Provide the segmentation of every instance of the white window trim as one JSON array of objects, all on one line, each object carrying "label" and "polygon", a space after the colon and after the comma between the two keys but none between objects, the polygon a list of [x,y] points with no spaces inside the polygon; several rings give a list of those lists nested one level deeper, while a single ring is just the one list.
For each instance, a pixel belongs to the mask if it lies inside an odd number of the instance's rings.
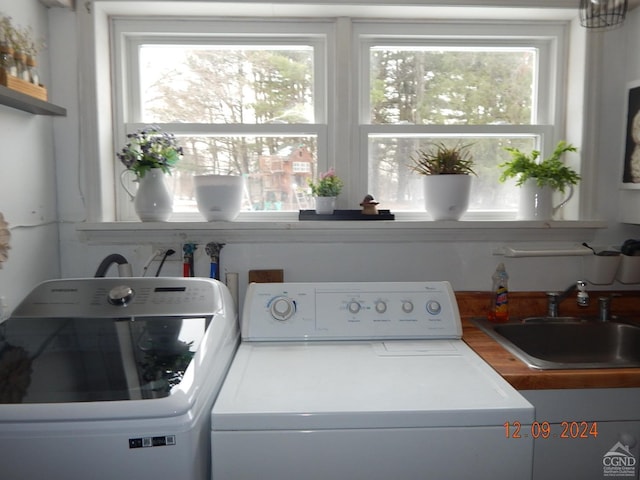
[{"label": "white window trim", "polygon": [[[303,6],[287,5],[279,9],[270,4],[258,2],[225,3],[214,0],[206,3],[172,2],[154,3],[150,1],[133,2],[96,0],[77,11],[80,49],[81,100],[79,112],[81,129],[80,139],[85,165],[84,176],[87,187],[87,221],[77,226],[79,231],[94,232],[91,241],[100,241],[100,237],[114,227],[123,231],[136,232],[143,226],[145,231],[153,231],[155,226],[138,223],[113,223],[114,199],[110,165],[95,159],[113,156],[112,137],[112,100],[110,95],[109,52],[109,20],[111,15],[146,15],[152,4],[156,6],[155,13],[173,16],[190,12],[194,15],[220,15],[221,10],[230,15],[241,16],[250,11],[252,15],[277,16],[293,15],[308,16],[335,16],[348,15],[373,18],[443,18],[447,16],[471,20],[491,17],[515,20],[526,18],[530,19],[571,21],[571,43],[581,45],[576,49],[572,47],[572,72],[578,72],[569,76],[572,111],[584,113],[568,125],[578,145],[593,147],[594,137],[593,130],[598,111],[597,101],[593,93],[597,88],[597,82],[591,80],[590,72],[598,72],[601,64],[599,50],[600,38],[590,37],[579,27],[573,5],[550,2],[547,6],[524,0],[515,8],[507,8],[511,3],[495,8],[484,8],[485,2],[478,2],[479,7],[460,10],[454,0],[448,2],[448,7],[432,7],[428,5],[399,6],[386,0],[370,0],[364,5],[344,5],[339,2],[326,1],[324,5]],[[529,240],[545,240],[549,225],[536,222],[495,222],[467,224],[463,230],[436,222],[418,222],[414,228],[426,232],[435,228],[460,240],[471,237],[459,233],[484,226],[488,229],[481,237],[502,239],[503,224],[506,232],[519,231],[525,226]],[[581,236],[592,229],[606,228],[606,221],[583,220],[578,222],[552,222],[551,227],[569,231],[579,231]],[[595,187],[593,175],[596,156],[589,148],[585,148],[582,167],[585,174],[581,183],[587,189]],[[592,197],[584,196],[580,202],[585,209],[581,218],[593,218],[595,203]],[[348,106],[338,101],[332,114],[351,114]],[[291,224],[277,225],[273,228],[282,228],[284,240]],[[158,226],[158,231],[180,227],[175,224]],[[191,225],[190,229],[209,228],[199,222]],[[233,231],[234,224],[216,227]],[[349,225],[343,225],[340,231],[348,233]],[[256,235],[256,241],[261,241],[262,235]],[[355,227],[355,222],[347,222]]]},{"label": "white window trim", "polygon": [[[567,76],[560,52],[566,51],[567,25],[562,22],[556,22],[540,24],[536,22],[456,22],[452,21],[399,23],[395,22],[376,22],[361,20],[354,21],[352,33],[354,54],[359,66],[357,80],[351,90],[358,99],[357,112],[359,145],[353,152],[359,159],[355,176],[360,179],[355,192],[367,190],[368,165],[367,152],[368,136],[372,134],[457,135],[537,135],[540,139],[542,153],[552,151],[557,142],[565,137],[563,125],[565,97],[563,83],[556,83]],[[486,125],[373,125],[369,123],[369,47],[381,44],[392,46],[415,45],[427,41],[429,45],[460,46],[468,45],[470,39],[478,40],[475,45],[485,47],[536,47],[539,52],[539,66],[535,89],[554,93],[543,98],[535,98],[537,124],[496,126]],[[515,220],[515,212],[496,212],[466,212],[465,220]],[[430,218],[425,213],[413,212],[402,212],[401,219],[424,220]],[[350,204],[358,199],[350,195]],[[575,202],[579,201],[576,195]]]},{"label": "white window trim", "polygon": [[[197,43],[202,44],[251,45],[266,43],[282,45],[311,44],[314,48],[314,86],[317,90],[314,99],[315,118],[322,123],[304,124],[239,124],[235,125],[186,123],[154,124],[177,135],[253,135],[260,136],[283,135],[314,135],[317,140],[318,150],[316,159],[319,171],[329,169],[330,158],[335,158],[332,139],[326,124],[332,105],[324,93],[333,89],[334,67],[325,61],[336,50],[333,38],[334,22],[326,19],[296,21],[288,20],[265,20],[247,19],[242,21],[235,19],[225,21],[218,19],[203,20],[187,19],[180,21],[135,20],[114,18],[111,24],[115,58],[122,58],[121,62],[113,62],[115,82],[114,129],[113,149],[117,152],[124,143],[127,133],[146,127],[146,123],[140,123],[141,116],[139,92],[131,86],[139,84],[137,61],[138,46],[144,43],[162,43],[175,36],[175,42],[181,44]],[[128,221],[137,219],[131,202],[123,201],[125,193],[120,181],[116,181],[116,218]],[[257,221],[264,212],[240,212],[241,220]],[[195,221],[203,219],[199,213],[187,214],[181,213],[179,219],[185,221]],[[122,167],[115,162],[113,168],[114,178],[118,180]],[[277,213],[278,218],[292,220],[294,212]],[[211,33],[197,35],[194,31]]]},{"label": "white window trim", "polygon": [[[321,22],[303,21],[304,29],[297,23],[283,21],[243,20],[240,27],[237,21],[201,20],[169,21],[116,19],[113,23],[113,47],[122,61],[114,65],[116,81],[115,132],[114,151],[123,143],[126,133],[144,125],[130,122],[141,119],[140,104],[137,89],[131,87],[138,83],[136,61],[138,46],[143,43],[163,42],[175,35],[178,43],[216,43],[239,44],[273,42],[275,33],[283,44],[309,43],[309,37],[301,36],[303,31],[319,39],[314,45],[316,53],[316,84],[318,92],[327,92],[327,96],[316,94],[316,118],[326,119],[333,110],[333,136],[318,137],[318,171],[337,166],[348,186],[339,201],[342,208],[358,203],[363,192],[367,192],[367,142],[362,140],[370,133],[396,131],[422,134],[459,132],[463,134],[526,133],[539,135],[543,152],[548,151],[563,134],[557,126],[564,102],[563,92],[549,86],[562,77],[563,65],[559,60],[558,45],[563,46],[566,26],[560,23],[549,25],[523,23],[516,26],[502,22],[481,22],[470,25],[466,22],[419,22],[405,23],[360,21],[344,17],[335,22],[336,35],[349,40],[353,49],[333,48],[333,22],[325,20]],[[411,128],[392,125],[368,125],[368,49],[373,44],[404,45],[427,41],[432,45],[468,45],[469,39],[475,39],[478,46],[508,47],[533,46],[540,51],[537,84],[547,91],[557,91],[556,95],[545,96],[545,101],[537,101],[534,107],[540,124],[516,128],[481,126],[452,127],[448,126]],[[217,134],[269,134],[273,132],[272,126],[236,125],[216,125],[212,130]],[[340,105],[349,105],[349,100],[342,85],[348,84],[349,77],[334,78],[334,74],[344,71],[356,80],[352,90],[353,110],[348,117],[338,111]],[[177,134],[213,133],[211,129],[190,124],[186,126],[171,124],[170,129]],[[470,212],[466,216],[471,219],[513,219],[513,214]],[[129,220],[136,218],[129,202],[119,201],[116,217]],[[284,134],[319,133],[303,126],[286,126],[282,128]],[[318,58],[326,54],[328,59],[335,58],[335,65],[327,65],[326,73]],[[429,219],[427,214],[400,212],[403,218]],[[258,218],[263,212],[243,212],[239,218],[245,220]],[[124,195],[120,184],[116,181],[116,196],[121,199]],[[282,219],[292,219],[292,212],[282,212]],[[358,130],[354,132],[355,123],[344,119],[358,118]],[[349,158],[337,153],[353,151]],[[332,92],[327,87],[334,81],[336,88]],[[180,220],[190,219],[190,215],[180,214]],[[113,165],[117,176],[118,165]],[[354,73],[353,65],[359,66]]]}]

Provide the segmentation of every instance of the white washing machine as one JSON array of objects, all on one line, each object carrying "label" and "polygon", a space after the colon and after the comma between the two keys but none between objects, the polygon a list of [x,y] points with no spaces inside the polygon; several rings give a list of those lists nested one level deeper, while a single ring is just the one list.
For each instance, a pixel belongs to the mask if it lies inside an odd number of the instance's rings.
[{"label": "white washing machine", "polygon": [[461,340],[461,321],[453,291],[447,282],[361,283],[251,284],[247,292],[241,325],[242,342],[212,411],[212,480],[311,480],[341,479],[345,480],[518,479],[532,478],[533,439],[524,434],[515,440],[505,429],[519,421],[523,433],[534,420],[534,408]]},{"label": "white washing machine", "polygon": [[108,480],[119,479],[149,480],[170,479],[204,480],[210,477],[210,412],[239,343],[237,316],[227,287],[213,280],[177,278],[92,278],[48,281],[37,286],[16,309],[11,318],[0,324],[0,477],[13,480],[76,479]]}]

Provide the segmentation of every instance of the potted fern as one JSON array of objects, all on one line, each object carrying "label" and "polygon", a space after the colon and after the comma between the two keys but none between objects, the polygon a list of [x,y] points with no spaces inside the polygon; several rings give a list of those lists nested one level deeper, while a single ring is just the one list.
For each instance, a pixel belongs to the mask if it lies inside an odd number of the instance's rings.
[{"label": "potted fern", "polygon": [[426,148],[418,150],[411,156],[412,164],[408,166],[415,172],[423,176],[425,208],[433,220],[458,220],[468,210],[472,176],[477,174],[473,171],[474,161],[469,150],[470,144],[457,144],[453,146],[449,146],[441,142],[428,144]]},{"label": "potted fern", "polygon": [[[561,159],[568,152],[577,152],[577,148],[564,141],[560,141],[551,155],[539,162],[540,151],[534,149],[529,155],[516,148],[507,147],[504,149],[511,154],[511,160],[498,165],[504,169],[499,179],[502,183],[511,178],[516,178],[516,186],[520,187],[519,203],[517,219],[522,220],[550,220],[554,214],[573,197],[573,186],[577,184],[581,176],[573,169],[565,165]],[[554,190],[564,194],[568,188],[568,193],[558,205],[554,206],[552,199]]]}]

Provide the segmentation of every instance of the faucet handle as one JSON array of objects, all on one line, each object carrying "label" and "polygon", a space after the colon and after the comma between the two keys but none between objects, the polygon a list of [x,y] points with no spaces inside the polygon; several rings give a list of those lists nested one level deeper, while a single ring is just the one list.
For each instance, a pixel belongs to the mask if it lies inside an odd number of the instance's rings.
[{"label": "faucet handle", "polygon": [[578,291],[577,298],[577,304],[581,307],[585,307],[589,306],[589,295],[586,289],[587,283],[586,281],[578,280],[576,283]]},{"label": "faucet handle", "polygon": [[558,311],[560,294],[557,292],[546,292],[547,300],[547,315],[550,317],[558,317]]}]

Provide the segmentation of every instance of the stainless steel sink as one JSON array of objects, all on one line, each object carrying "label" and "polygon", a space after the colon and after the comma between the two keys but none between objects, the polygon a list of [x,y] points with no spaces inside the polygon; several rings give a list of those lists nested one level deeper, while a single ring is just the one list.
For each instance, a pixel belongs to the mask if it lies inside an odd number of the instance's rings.
[{"label": "stainless steel sink", "polygon": [[494,324],[485,319],[477,319],[473,321],[478,327],[496,340],[505,348],[532,368],[541,369],[575,369],[640,367],[640,327],[623,323],[587,321],[571,317],[554,318],[542,317],[530,317],[519,322]]}]

